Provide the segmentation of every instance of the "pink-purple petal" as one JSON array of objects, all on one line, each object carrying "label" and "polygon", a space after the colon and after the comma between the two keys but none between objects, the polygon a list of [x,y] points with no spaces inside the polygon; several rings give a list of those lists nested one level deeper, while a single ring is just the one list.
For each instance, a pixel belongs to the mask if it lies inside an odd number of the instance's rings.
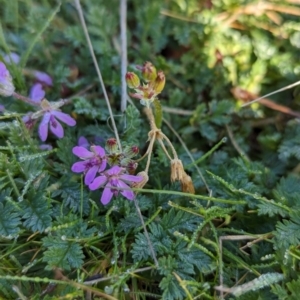
[{"label": "pink-purple petal", "polygon": [[98,170],[98,166],[94,165],[96,166],[91,167],[87,172],[85,176],[85,180],[84,181],[85,185],[87,185],[91,184],[93,180],[94,180]]},{"label": "pink-purple petal", "polygon": [[104,157],[105,156],[105,152],[104,148],[103,148],[100,146],[92,146],[94,151],[96,151],[94,152],[100,156],[100,157]]},{"label": "pink-purple petal", "polygon": [[85,147],[83,148],[88,148],[90,144],[89,143],[87,139],[83,136],[81,136],[80,138],[79,136],[78,142],[78,146]]},{"label": "pink-purple petal", "polygon": [[122,168],[118,166],[113,166],[113,167],[106,171],[109,176],[118,175],[119,175],[119,174],[122,170]]},{"label": "pink-purple petal", "polygon": [[88,185],[90,190],[95,190],[99,188],[101,186],[107,182],[107,180],[106,176],[102,175],[97,177],[96,177],[92,183]]},{"label": "pink-purple petal", "polygon": [[111,200],[113,195],[113,193],[110,187],[105,187],[102,194],[101,199],[101,203],[104,205],[108,204]]},{"label": "pink-purple petal", "polygon": [[29,95],[29,98],[35,102],[39,102],[43,99],[45,95],[45,91],[43,89],[42,85],[40,83],[36,83],[31,87]]},{"label": "pink-purple petal", "polygon": [[120,175],[119,178],[126,181],[131,182],[140,182],[144,179],[143,178],[142,176],[133,175],[123,174],[124,175]]},{"label": "pink-purple petal", "polygon": [[48,133],[48,124],[50,120],[51,114],[49,113],[45,113],[41,122],[39,126],[39,135],[41,140],[44,141],[47,139]]},{"label": "pink-purple petal", "polygon": [[134,194],[132,190],[130,190],[130,187],[125,183],[120,180],[119,179],[118,186],[119,188],[123,188],[125,189],[120,191],[120,192],[123,196],[129,200],[133,200],[135,195]]},{"label": "pink-purple petal", "polygon": [[8,54],[3,57],[5,62],[9,64],[14,63],[14,64],[18,64],[20,60],[20,56],[17,54],[13,52],[9,53],[11,54]]},{"label": "pink-purple petal", "polygon": [[59,138],[62,138],[64,135],[64,131],[62,126],[53,116],[54,120],[52,120],[50,119],[49,125],[50,123],[50,128],[51,132]]},{"label": "pink-purple petal", "polygon": [[53,110],[51,113],[54,115],[61,121],[69,126],[75,126],[76,124],[75,118],[74,120],[70,115],[69,117],[69,115],[59,111]]},{"label": "pink-purple petal", "polygon": [[76,173],[80,173],[85,171],[86,167],[86,162],[84,161],[81,161],[74,163],[71,168],[72,171]]},{"label": "pink-purple petal", "polygon": [[33,73],[36,79],[45,84],[52,87],[53,83],[52,79],[47,73],[39,71],[34,71],[34,73]]},{"label": "pink-purple petal", "polygon": [[93,157],[93,153],[85,148],[81,146],[76,146],[74,147],[73,147],[72,151],[74,155],[78,156],[80,158],[89,158]]},{"label": "pink-purple petal", "polygon": [[101,165],[97,167],[100,169],[98,171],[99,173],[106,169],[107,161],[104,159],[103,158]]}]

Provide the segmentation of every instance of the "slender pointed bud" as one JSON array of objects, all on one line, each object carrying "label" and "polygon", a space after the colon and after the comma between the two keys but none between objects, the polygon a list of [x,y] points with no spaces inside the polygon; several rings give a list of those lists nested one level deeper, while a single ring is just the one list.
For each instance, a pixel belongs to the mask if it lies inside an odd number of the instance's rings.
[{"label": "slender pointed bud", "polygon": [[5,64],[2,62],[0,62],[0,95],[7,97],[12,95],[14,92],[15,88],[12,81],[12,78],[9,72],[6,68]]},{"label": "slender pointed bud", "polygon": [[159,71],[155,80],[154,85],[153,83],[153,88],[156,94],[162,93],[160,92],[164,89],[165,83],[165,79],[166,81],[164,73],[161,71]]},{"label": "slender pointed bud", "polygon": [[157,73],[156,69],[152,63],[150,62],[145,62],[142,68],[142,75],[144,80],[147,81],[153,82],[156,78],[157,77]]},{"label": "slender pointed bud", "polygon": [[131,186],[131,187],[136,188],[143,188],[146,183],[148,182],[149,178],[148,174],[144,171],[140,172],[136,175],[139,176],[143,177],[143,180],[139,182],[134,182]]},{"label": "slender pointed bud", "polygon": [[31,112],[27,114],[22,117],[23,123],[24,121],[25,127],[29,130],[31,130],[34,126],[37,120],[32,118],[32,114]]},{"label": "slender pointed bud", "polygon": [[136,168],[137,170],[138,164],[138,163],[132,160],[127,164],[126,169],[130,175],[134,175],[135,173]]},{"label": "slender pointed bud", "polygon": [[195,194],[195,190],[191,177],[184,172],[183,177],[181,180],[181,187],[183,192],[186,192],[191,194]]},{"label": "slender pointed bud", "polygon": [[126,156],[124,157],[132,158],[138,154],[139,152],[139,148],[136,146],[129,146],[125,147],[123,154]]},{"label": "slender pointed bud", "polygon": [[127,72],[125,76],[126,82],[129,88],[138,88],[140,85],[140,80],[139,78],[135,73],[131,72]]},{"label": "slender pointed bud", "polygon": [[111,154],[111,153],[115,153],[118,152],[118,147],[117,140],[114,138],[110,138],[106,141],[105,145],[105,149]]},{"label": "slender pointed bud", "polygon": [[177,180],[181,181],[185,172],[183,166],[182,161],[179,159],[175,159],[171,160],[171,181],[173,182]]}]

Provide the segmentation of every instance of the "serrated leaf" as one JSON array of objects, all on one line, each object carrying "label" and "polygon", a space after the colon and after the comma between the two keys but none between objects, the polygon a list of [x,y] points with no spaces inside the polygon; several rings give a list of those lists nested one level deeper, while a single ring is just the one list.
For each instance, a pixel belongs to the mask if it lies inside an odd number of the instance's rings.
[{"label": "serrated leaf", "polygon": [[19,226],[21,222],[20,221],[20,214],[13,205],[7,202],[4,204],[0,202],[0,235],[6,237],[12,237],[16,235],[17,235],[20,230]]},{"label": "serrated leaf", "polygon": [[79,268],[82,266],[84,257],[83,253],[82,248],[78,243],[72,241],[63,240],[63,237],[46,237],[42,239],[43,241],[43,245],[47,250],[44,252],[43,261],[47,263],[46,270],[51,270],[54,268],[60,268],[64,270],[69,270],[72,268]]},{"label": "serrated leaf", "polygon": [[51,226],[52,219],[51,216],[52,211],[44,197],[43,193],[40,192],[35,194],[32,190],[28,195],[28,199],[22,201],[20,205],[22,208],[22,217],[24,220],[24,226],[30,229],[34,232],[38,231],[41,232],[45,231],[45,229]]}]

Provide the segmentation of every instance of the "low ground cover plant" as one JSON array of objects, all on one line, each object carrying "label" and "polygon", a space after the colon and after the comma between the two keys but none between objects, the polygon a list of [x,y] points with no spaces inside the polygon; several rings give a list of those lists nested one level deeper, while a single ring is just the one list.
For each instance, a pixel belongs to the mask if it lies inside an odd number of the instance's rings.
[{"label": "low ground cover plant", "polygon": [[298,299],[300,279],[299,274],[300,215],[299,142],[300,137],[298,81],[299,73],[299,5],[290,1],[142,1],[116,1],[93,0],[79,1],[2,1],[0,6],[0,299],[283,299]]}]

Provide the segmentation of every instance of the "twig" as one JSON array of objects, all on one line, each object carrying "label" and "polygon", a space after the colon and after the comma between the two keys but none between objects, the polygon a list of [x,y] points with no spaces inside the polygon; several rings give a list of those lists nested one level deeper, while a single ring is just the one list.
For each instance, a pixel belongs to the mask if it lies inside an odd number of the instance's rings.
[{"label": "twig", "polygon": [[114,118],[114,116],[112,110],[106,90],[101,73],[100,69],[98,65],[90,38],[85,21],[80,3],[80,0],[74,0],[75,2],[76,9],[77,9],[81,24],[87,41],[90,53],[92,57],[95,68],[101,85],[104,96],[109,112],[112,123],[112,125],[117,142],[120,150],[122,151],[122,148],[118,132]]},{"label": "twig", "polygon": [[250,160],[248,156],[246,154],[240,147],[236,141],[233,135],[233,133],[230,127],[226,124],[225,126],[229,137],[231,141],[232,144],[239,154],[241,156],[242,156],[249,161]]},{"label": "twig", "polygon": [[87,86],[75,94],[70,97],[66,99],[64,99],[65,104],[67,104],[71,103],[73,99],[79,96],[84,94],[93,87],[94,87],[94,84],[91,84]]},{"label": "twig", "polygon": [[36,106],[40,106],[40,103],[35,102],[31,100],[32,99],[26,97],[14,92],[12,95],[13,97],[29,104]]},{"label": "twig", "polygon": [[120,19],[121,41],[121,112],[123,112],[126,110],[127,102],[127,87],[125,77],[127,70],[127,26],[126,22],[127,16],[127,0],[120,0]]},{"label": "twig", "polygon": [[294,83],[290,85],[289,85],[277,90],[260,97],[253,100],[242,105],[242,107],[244,107],[256,102],[260,101],[262,99],[275,94],[297,86],[300,84],[300,81],[298,81]]}]

